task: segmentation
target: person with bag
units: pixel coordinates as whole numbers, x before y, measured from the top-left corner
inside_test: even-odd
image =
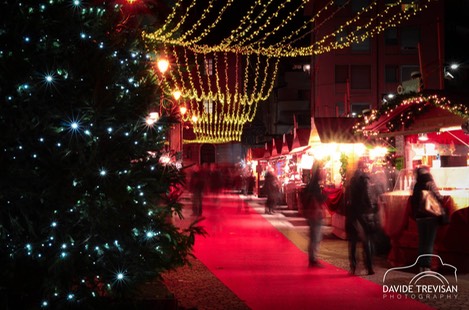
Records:
[[[350,181],[347,191],[348,203],[346,209],[346,229],[349,246],[349,252],[350,274],[354,276],[356,269],[357,262],[356,255],[356,250],[358,242],[363,243],[364,261],[368,276],[374,274],[373,265],[373,237],[379,226],[379,224],[376,206],[372,203],[371,194],[370,178],[367,165],[364,160],[359,160],[357,169]]]
[[[420,166],[415,170],[416,180],[410,202],[411,204],[413,218],[416,220],[418,232],[418,255],[427,254],[433,254],[433,248],[440,220],[439,216],[425,210],[425,206],[426,202],[424,198],[424,191],[428,191],[427,195],[432,195],[438,202],[443,207],[443,197],[440,193],[431,173],[430,172],[430,168],[426,166]],[[420,258],[418,263],[421,272],[430,270],[431,264],[431,256],[425,256]]]
[[[323,193],[321,186],[324,178],[324,173],[322,165],[319,161],[314,161],[311,172],[311,179],[305,188],[302,193],[303,199],[302,198],[304,216],[307,220],[309,227],[309,242],[308,249],[309,267],[322,267],[317,258],[320,243],[322,239],[322,230],[321,232],[324,217],[326,197]]]

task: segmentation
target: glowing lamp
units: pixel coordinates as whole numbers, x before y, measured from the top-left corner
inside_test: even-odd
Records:
[[[428,141],[429,139],[427,134],[425,133],[421,133],[423,134],[418,134],[418,140],[421,141]]]
[[[158,69],[160,72],[164,74],[168,69],[169,67],[169,63],[167,59],[162,58],[160,59],[159,59],[157,63]]]
[[[177,90],[176,89],[173,93],[173,96],[175,100],[179,100],[181,96],[181,91]]]
[[[182,107],[181,105],[180,110],[181,115],[185,115],[185,114],[187,111],[187,107],[183,106]]]
[[[146,117],[146,121],[147,125],[151,126],[152,125],[159,120],[159,113],[157,112],[151,112],[147,118]]]

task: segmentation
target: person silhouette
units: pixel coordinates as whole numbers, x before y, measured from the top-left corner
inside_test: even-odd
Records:
[[[349,254],[350,274],[353,275],[355,274],[357,262],[356,257],[356,250],[358,242],[361,242],[363,246],[365,267],[366,267],[368,275],[374,274],[373,265],[373,236],[376,232],[379,225],[377,212],[370,196],[371,193],[370,178],[367,165],[365,160],[360,160],[356,170],[350,181],[347,195],[349,199],[346,209],[346,229],[349,246]]]
[[[318,261],[317,257],[320,243],[322,239],[322,230],[321,232],[324,217],[325,207],[327,196],[323,194],[322,187],[322,182],[324,178],[324,173],[322,163],[316,160],[313,164],[311,171],[311,179],[305,188],[302,193],[303,199],[303,210],[304,216],[307,220],[309,227],[309,242],[308,249],[309,267],[320,267],[322,266]]]
[[[273,169],[269,168],[265,174],[265,178],[264,187],[267,198],[265,206],[265,213],[268,214],[273,214],[279,196],[280,186],[279,182],[273,171]]]
[[[436,236],[439,225],[439,218],[431,214],[427,213],[422,205],[426,202],[423,201],[423,190],[429,191],[438,201],[442,206],[444,201],[443,197],[440,193],[431,173],[430,172],[430,168],[426,166],[420,166],[415,170],[416,180],[410,200],[413,216],[416,220],[418,232],[418,255],[427,254],[433,254],[433,249]],[[431,256],[423,256],[418,263],[421,271],[429,271],[431,267]]]
[[[192,194],[192,211],[193,211],[192,215],[198,216],[202,216],[202,207],[203,195],[205,188],[205,178],[203,174],[202,169],[198,164],[194,170],[191,176],[189,184],[189,189]]]

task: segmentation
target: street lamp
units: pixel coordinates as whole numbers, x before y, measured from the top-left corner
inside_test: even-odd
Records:
[[[188,109],[184,106],[180,106],[179,111],[180,109],[180,139],[181,155],[181,159],[182,165],[184,160],[183,151],[183,143],[184,137],[183,139],[184,121],[184,115],[186,114],[187,110]]]
[[[181,91],[177,89],[173,91],[173,96],[176,101],[178,101],[180,99],[181,95]]]
[[[159,120],[159,113],[157,112],[150,112],[149,116],[146,118],[146,122],[148,126],[151,126]]]
[[[157,63],[158,70],[163,74],[168,70],[169,66],[169,62],[168,60],[164,58],[160,58]]]

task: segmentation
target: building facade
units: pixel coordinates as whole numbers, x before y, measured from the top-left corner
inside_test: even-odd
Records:
[[[353,43],[348,47],[336,49],[329,52],[313,56],[311,67],[311,114],[316,117],[355,116],[362,114],[363,110],[379,108],[388,95],[403,91],[403,86],[413,87],[411,80],[421,78],[421,82],[417,87],[428,89],[440,89],[444,88],[445,51],[444,47],[445,37],[444,27],[445,19],[444,1],[436,1],[410,19],[394,27],[389,27],[377,35],[369,37],[358,43]],[[353,18],[362,7],[372,1],[364,1],[352,0],[331,19],[312,34],[312,41],[319,40]],[[363,14],[364,18],[375,16],[391,3],[396,1],[378,1],[376,8]],[[401,5],[401,10],[418,10],[418,1]],[[325,1],[315,1],[313,13],[323,7]],[[346,33],[335,36],[337,41],[342,40]],[[335,1],[336,6],[343,5],[345,1]],[[324,20],[318,20],[316,24],[321,24]]]

